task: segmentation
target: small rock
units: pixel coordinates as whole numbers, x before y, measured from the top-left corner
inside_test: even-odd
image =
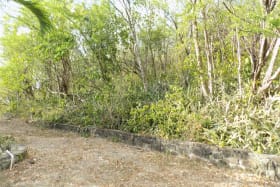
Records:
[[[31,158],[33,159],[29,159],[28,162],[31,164],[35,164],[36,160],[35,158]]]

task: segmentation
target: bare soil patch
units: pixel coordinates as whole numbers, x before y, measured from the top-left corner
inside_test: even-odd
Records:
[[[28,146],[29,158],[20,163],[16,164],[12,171],[8,170],[0,172],[0,186],[35,186],[47,187],[52,186],[110,186],[196,186],[222,186],[280,186],[277,183],[244,171],[219,168],[207,163],[186,158],[159,153],[134,147],[100,138],[85,138],[73,133],[41,128],[36,125],[27,124],[18,119],[9,121],[4,120],[0,121],[0,134],[12,135],[19,141]]]

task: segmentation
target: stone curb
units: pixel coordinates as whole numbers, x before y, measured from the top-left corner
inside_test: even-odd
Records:
[[[90,136],[94,136],[106,138],[110,138],[121,142],[135,146],[146,148],[157,151],[170,153],[176,155],[180,155],[192,158],[203,160],[211,163],[218,166],[248,170],[258,174],[269,178],[275,180],[280,180],[280,157],[276,155],[258,154],[244,150],[239,149],[225,148],[221,148],[201,143],[195,142],[182,141],[174,140],[165,140],[155,137],[138,135],[117,130],[97,128],[95,127],[81,127],[72,125],[64,124],[50,124],[49,127],[59,129],[80,133],[84,133]]]
[[[16,163],[23,160],[26,157],[27,153],[27,149],[26,147],[21,145],[15,145],[17,144],[13,145],[12,144],[10,151],[14,156],[14,163]],[[6,169],[10,167],[11,158],[10,157],[7,152],[0,152],[0,171]]]

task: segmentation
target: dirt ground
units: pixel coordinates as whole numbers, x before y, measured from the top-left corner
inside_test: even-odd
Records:
[[[122,187],[131,186],[172,186],[176,187],[183,186],[194,186],[202,187],[207,186],[211,187],[215,186],[219,186],[223,187],[228,186],[280,186],[274,182],[243,171],[218,168],[204,162],[196,161],[181,157],[145,150],[131,146],[99,138],[85,138],[73,133],[43,128],[36,125],[27,124],[18,119],[10,121],[0,120],[0,134],[7,134],[15,136],[17,140],[28,146],[28,158],[22,162],[16,164],[12,170],[0,171],[0,186],[41,187],[66,187],[71,186],[75,187],[84,186],[92,187],[97,186],[111,187],[116,186]]]

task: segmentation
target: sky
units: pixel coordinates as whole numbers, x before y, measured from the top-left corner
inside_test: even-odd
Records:
[[[4,21],[4,17],[8,15],[10,15],[15,16],[19,14],[19,6],[15,3],[12,1],[4,1],[0,0],[0,37],[4,36],[3,35],[4,30],[3,29],[3,24],[2,24]],[[3,50],[1,44],[0,46],[0,66],[3,62],[3,61],[1,57],[1,56]]]
[[[4,21],[4,17],[8,15],[10,15],[15,16],[19,14],[19,5],[15,3],[12,1],[2,1],[0,0],[0,36],[3,36],[3,24],[2,24]]]

